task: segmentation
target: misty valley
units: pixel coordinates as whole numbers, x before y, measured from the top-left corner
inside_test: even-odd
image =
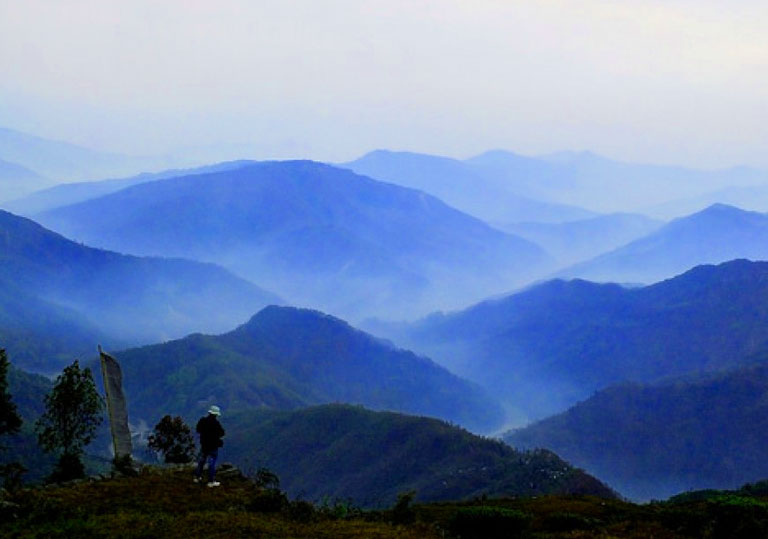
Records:
[[[675,537],[697,536],[703,528],[672,525],[683,513],[728,512],[723,496],[748,504],[756,522],[768,521],[768,434],[768,171],[743,167],[710,171],[620,162],[588,152],[565,152],[533,157],[495,149],[466,159],[378,149],[345,164],[295,160],[178,163],[108,154],[0,128],[0,344],[11,365],[0,389],[11,398],[23,424],[0,438],[0,465],[21,464],[16,483],[42,485],[56,467],[55,457],[38,447],[36,426],[58,375],[77,358],[101,386],[98,344],[120,361],[135,462],[160,466],[160,457],[147,444],[153,428],[166,414],[193,424],[215,404],[227,431],[221,457],[245,475],[231,474],[232,495],[268,503],[246,480],[247,471],[268,470],[279,478],[284,498],[269,501],[296,511],[296,501],[346,500],[391,518],[447,519],[440,504],[501,500],[492,517],[541,533],[605,529],[628,518],[655,523]],[[84,451],[85,471],[92,476],[108,473],[112,444],[106,421]],[[189,494],[171,474],[145,479],[182,497]],[[77,485],[56,504],[85,503],[91,495]],[[296,535],[316,533],[296,527]]]

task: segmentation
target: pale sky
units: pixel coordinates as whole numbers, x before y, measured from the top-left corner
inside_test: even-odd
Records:
[[[464,157],[497,147],[528,154],[588,149],[617,159],[711,167],[745,164],[768,167],[768,2],[747,0],[585,0],[581,1],[403,0],[0,0],[0,125],[105,150],[129,153],[164,153],[191,146],[218,146],[222,157],[303,157],[334,161],[350,159],[376,147]]]

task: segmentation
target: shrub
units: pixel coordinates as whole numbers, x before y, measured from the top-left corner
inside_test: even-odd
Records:
[[[154,428],[153,432],[148,439],[148,447],[158,453],[162,454],[165,462],[171,464],[185,464],[193,461],[195,456],[195,442],[190,428],[180,416],[172,417],[166,414]]]
[[[452,518],[449,527],[452,533],[459,536],[463,539],[487,539],[524,537],[530,526],[532,517],[520,511],[498,507],[488,506],[475,506],[471,507],[460,508]]]

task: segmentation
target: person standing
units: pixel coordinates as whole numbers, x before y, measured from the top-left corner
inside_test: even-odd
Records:
[[[196,471],[194,480],[197,484],[202,481],[203,469],[207,460],[208,463],[208,487],[216,487],[221,486],[219,482],[215,481],[215,469],[219,448],[223,446],[223,439],[225,432],[218,419],[221,413],[220,408],[213,404],[208,411],[208,415],[200,418],[196,426],[196,430],[200,438],[201,452]]]

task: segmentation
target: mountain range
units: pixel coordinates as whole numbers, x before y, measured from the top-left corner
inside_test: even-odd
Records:
[[[589,152],[562,152],[536,157],[528,157],[501,150],[493,150],[464,161],[482,174],[504,184],[516,194],[547,202],[571,204],[601,213],[627,212],[642,213],[649,207],[680,199],[697,196],[730,186],[768,185],[768,171],[743,167],[736,167],[719,170],[698,170],[676,166],[627,163],[617,161]],[[664,215],[664,218],[674,217],[681,214]]]
[[[252,161],[232,161],[186,169],[172,169],[154,173],[142,173],[132,177],[80,182],[64,183],[36,191],[26,196],[1,203],[4,210],[33,219],[39,213],[59,207],[74,204],[106,195],[137,184],[180,176],[236,169],[252,163]]]
[[[741,365],[768,348],[768,263],[737,260],[714,266],[699,266],[673,279],[642,288],[625,288],[616,284],[599,284],[581,280],[547,282],[509,296],[484,302],[463,311],[433,315],[416,323],[368,328],[375,333],[385,335],[404,346],[426,354],[458,374],[483,385],[507,404],[519,424],[563,410],[599,389],[623,381],[649,382],[693,372],[716,371]]]
[[[425,193],[376,181],[347,170],[308,161],[258,163],[231,170],[173,178],[139,184],[105,196],[42,213],[36,219],[51,228],[87,244],[139,255],[176,256],[217,263],[281,295],[294,304],[311,306],[352,320],[374,315],[413,316],[439,308],[453,307],[524,284],[552,266],[553,261],[540,247],[521,238],[499,231]]]
[[[738,258],[768,260],[768,214],[746,211],[722,204],[716,204],[694,214],[674,220],[648,235],[635,240],[621,247],[557,272],[556,276],[571,278],[575,277],[604,282],[650,283],[679,274],[694,266],[702,264],[715,264]]]
[[[214,331],[231,327],[265,305],[282,301],[278,297],[213,265],[176,259],[140,258],[87,247],[69,240],[27,219],[0,210],[0,317],[4,342],[19,366],[47,372],[60,366],[65,358],[93,350],[99,340],[114,345],[165,339],[180,336],[193,331]]]
[[[23,166],[0,159],[0,200],[5,200],[11,198],[22,196],[49,186],[52,182],[39,174]]]
[[[420,190],[434,195],[454,207],[495,225],[530,221],[552,223],[576,220],[595,216],[592,212],[574,206],[544,202],[516,194],[514,186],[508,186],[469,163],[452,158],[407,152],[395,152],[384,150],[375,150],[353,161],[339,165],[353,171],[376,179]]]
[[[655,231],[664,223],[638,214],[629,214],[615,213],[581,220],[559,223],[523,222],[500,227],[504,230],[525,238],[541,246],[557,260],[559,264],[568,265],[587,260],[613,250]]]
[[[213,403],[230,413],[256,408],[275,409],[295,409],[303,406],[335,402],[355,403],[379,410],[391,410],[442,418],[482,432],[500,427],[503,417],[500,406],[479,387],[457,377],[428,359],[397,348],[350,326],[343,321],[316,311],[284,307],[270,306],[260,311],[245,324],[230,332],[216,336],[197,334],[165,343],[121,351],[114,355],[121,362],[130,415],[136,421],[142,419],[152,425],[166,414],[197,418]]]
[[[505,435],[506,441],[519,448],[546,447],[612,485],[625,495],[638,500],[662,499],[676,493],[697,489],[732,488],[768,477],[768,366],[764,355],[757,365],[730,371],[694,376],[654,385],[622,384],[601,391],[563,413]]]
[[[59,181],[79,181],[132,174],[171,167],[175,164],[167,158],[143,156],[130,156],[94,150],[66,142],[48,139],[6,128],[0,127],[0,159],[25,167],[44,177]],[[0,192],[0,201],[12,198]]]

